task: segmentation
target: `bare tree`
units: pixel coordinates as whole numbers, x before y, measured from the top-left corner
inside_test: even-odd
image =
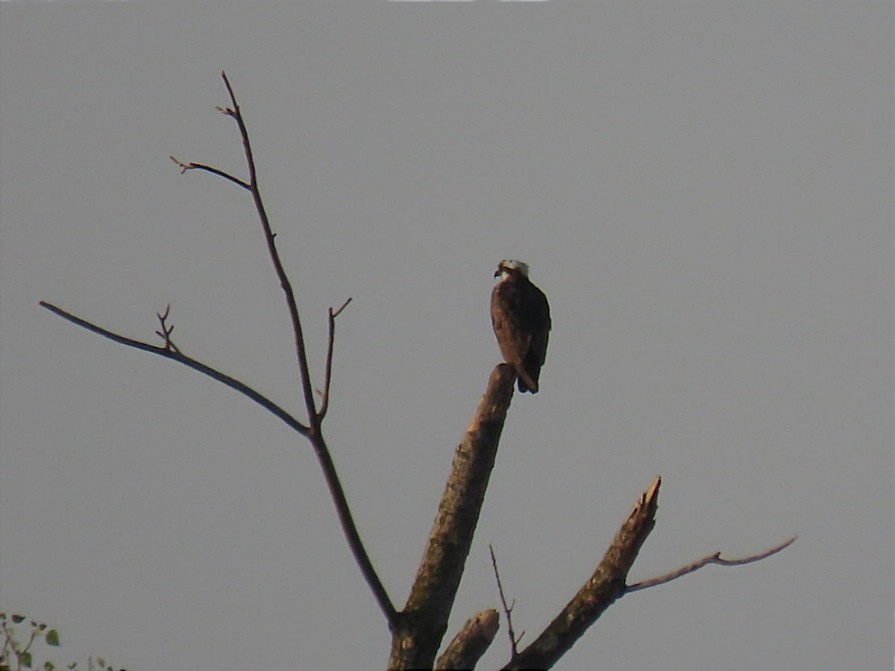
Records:
[[[475,531],[514,388],[515,372],[508,364],[498,364],[491,373],[483,395],[454,457],[453,464],[408,600],[400,611],[395,607],[366,552],[322,431],[330,399],[336,320],[352,299],[348,298],[339,308],[329,308],[327,347],[322,388],[317,397],[311,379],[300,314],[292,285],[277,250],[276,239],[260,192],[255,160],[245,121],[228,78],[222,73],[231,104],[218,110],[235,120],[243,145],[248,177],[243,179],[221,169],[201,163],[176,161],[182,172],[203,171],[219,176],[248,191],[252,197],[274,269],[283,291],[293,331],[295,351],[306,415],[302,420],[246,384],[182,352],[174,343],[168,309],[158,314],[160,345],[156,345],[117,334],[42,300],[41,306],[77,325],[113,341],[176,361],[236,390],[262,406],[310,442],[320,464],[350,550],[379,607],[392,636],[388,669],[473,668],[492,642],[499,628],[497,610],[482,611],[469,619],[437,659]],[[674,580],[710,563],[732,566],[761,560],[789,546],[795,537],[764,552],[739,559],[722,559],[719,552],[653,579],[628,586],[627,575],[639,551],[654,526],[661,479],[657,476],[638,500],[591,576],[562,610],[534,640],[520,651],[512,622],[512,604],[507,604],[493,551],[492,559],[510,640],[510,657],[504,669],[551,668],[614,601],[629,593]]]

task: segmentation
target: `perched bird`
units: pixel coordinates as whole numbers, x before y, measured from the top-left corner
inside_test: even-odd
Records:
[[[493,289],[491,297],[491,316],[493,329],[504,360],[515,368],[519,392],[537,393],[540,370],[544,363],[551,324],[548,303],[545,294],[528,279],[529,270],[528,265],[520,261],[507,259],[500,262],[494,276],[500,278]]]

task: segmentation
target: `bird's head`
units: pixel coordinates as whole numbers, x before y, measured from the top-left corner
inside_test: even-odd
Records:
[[[500,261],[493,277],[501,277],[501,279],[512,276],[519,276],[527,278],[529,273],[529,268],[527,264],[521,261],[510,259],[505,259]]]

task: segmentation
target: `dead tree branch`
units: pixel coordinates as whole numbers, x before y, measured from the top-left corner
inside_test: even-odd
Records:
[[[293,333],[303,399],[307,416],[307,424],[302,424],[281,408],[244,384],[180,353],[170,340],[170,332],[161,314],[163,347],[157,347],[116,334],[96,326],[47,303],[40,304],[72,322],[119,343],[173,359],[222,382],[248,396],[275,414],[310,441],[320,464],[343,530],[352,553],[380,608],[386,617],[390,630],[394,631],[398,618],[398,614],[373,566],[360,537],[328,447],[322,433],[322,423],[328,403],[331,379],[334,320],[348,302],[336,311],[330,310],[330,325],[324,398],[318,412],[310,377],[309,366],[301,320],[295,294],[278,252],[275,238],[260,191],[253,152],[245,121],[226,73],[221,74],[232,105],[218,110],[236,121],[243,146],[249,178],[244,180],[213,166],[194,162],[183,162],[171,157],[180,167],[182,173],[191,170],[204,171],[223,178],[249,191],[259,218],[271,260],[285,297]]]
[[[232,87],[224,71],[221,75],[227,89],[232,106],[227,108],[217,108],[223,113],[236,121],[242,141],[249,179],[243,183],[250,192],[260,221],[270,257],[285,297],[292,327],[297,360],[300,373],[302,390],[311,434],[316,435],[320,433],[321,418],[317,411],[310,378],[308,359],[305,347],[302,324],[293,288],[280,258],[273,232],[260,191],[257,175],[257,169],[247,128]],[[239,183],[240,181],[221,171],[211,170],[209,171]],[[203,164],[202,169],[208,170]]]
[[[448,617],[452,608],[483,502],[503,426],[512,396],[515,373],[509,365],[499,364],[492,372],[485,392],[462,441],[456,451],[450,476],[447,482],[411,592],[393,637],[391,654],[388,668],[393,670],[431,668],[447,626]]]
[[[307,436],[309,429],[281,407],[263,395],[242,382],[223,373],[210,366],[183,354],[168,345],[157,346],[117,334],[74,315],[48,302],[40,301],[40,305],[55,314],[83,328],[120,344],[164,357],[182,364],[215,380],[241,393],[265,408],[303,436]]]
[[[641,497],[627,519],[622,525],[592,576],[567,605],[537,638],[522,651],[512,657],[504,669],[549,669],[567,651],[617,598],[624,594],[626,577],[643,543],[654,527],[657,502],[661,479],[657,477]]]
[[[675,570],[648,580],[642,581],[628,586],[625,591],[626,594],[663,584],[671,581],[693,572],[709,564],[716,564],[724,566],[738,566],[756,562],[776,554],[789,546],[797,540],[797,536],[793,536],[784,542],[777,545],[770,549],[760,553],[736,559],[725,559],[721,557],[721,553],[717,552]]]
[[[397,618],[397,612],[374,568],[361,539],[336,470],[327,444],[322,433],[322,421],[325,413],[318,411],[310,378],[309,366],[302,324],[294,290],[282,263],[260,190],[252,147],[244,118],[226,73],[221,74],[230,98],[231,107],[218,109],[236,121],[242,141],[249,177],[248,181],[242,181],[224,172],[202,164],[188,163],[186,169],[201,169],[223,177],[243,186],[250,191],[260,221],[270,257],[285,297],[292,328],[304,402],[307,414],[308,430],[307,434],[320,464],[338,514],[342,528],[354,557],[388,622],[390,630],[394,630]],[[336,313],[331,312],[329,349],[332,348]],[[328,403],[328,390],[323,403]],[[328,378],[326,384],[327,391],[330,383]],[[347,300],[339,312],[347,305]],[[331,372],[331,362],[328,367]]]
[[[614,601],[629,593],[666,583],[695,571],[708,564],[719,564],[725,566],[737,566],[762,560],[785,549],[795,541],[794,537],[764,552],[737,559],[722,559],[719,552],[658,577],[626,586],[626,577],[643,543],[654,527],[661,478],[657,477],[643,495],[621,528],[592,576],[577,594],[536,640],[520,653],[514,653],[505,669],[551,668],[559,659]]]

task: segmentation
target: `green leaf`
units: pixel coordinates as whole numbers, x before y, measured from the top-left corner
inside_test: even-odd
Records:
[[[17,614],[13,614],[11,618],[13,622],[17,624],[20,623],[26,619],[25,616]]]
[[[50,630],[46,633],[45,640],[48,645],[53,646],[60,646],[60,638],[57,630],[55,628]]]
[[[25,652],[19,657],[19,661],[21,665],[27,668],[31,668],[32,664],[32,656],[30,652]]]
[[[105,659],[102,657],[97,657],[96,659],[97,663],[100,667],[104,667],[106,666]]]

